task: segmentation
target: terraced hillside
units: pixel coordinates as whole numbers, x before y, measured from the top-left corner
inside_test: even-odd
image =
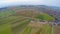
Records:
[[[0,28],[0,32],[2,32],[0,34],[3,34],[4,31],[4,34],[8,34],[8,33],[10,34],[11,33],[12,33],[12,31],[16,33],[16,31],[19,31],[20,30],[20,28],[22,29],[23,28],[29,23],[30,19],[27,18],[21,17],[20,16],[9,16],[9,17],[3,19],[0,21],[1,23],[0,23],[0,26],[1,28]],[[7,29],[9,29],[7,30]],[[9,32],[8,32],[9,31]],[[11,32],[10,31],[11,31]],[[10,33],[9,33],[10,32]]]
[[[0,12],[0,34],[50,34],[52,33],[52,24],[51,26],[50,21],[53,21],[54,19],[55,18],[45,13],[37,11],[36,9],[36,11],[33,9],[23,9],[21,10],[9,10],[2,12]],[[41,20],[41,21],[40,22],[40,20]],[[45,21],[46,21],[46,22],[45,23]],[[5,33],[3,33],[3,32],[4,32]]]

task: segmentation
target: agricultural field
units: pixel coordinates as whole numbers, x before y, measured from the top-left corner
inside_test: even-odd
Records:
[[[9,23],[1,25],[0,26],[0,34],[12,34],[11,28],[11,24],[7,24]]]
[[[18,16],[17,17],[15,16],[12,16],[8,17],[3,19],[3,17],[0,22],[1,22],[0,25],[0,30],[1,28],[0,32],[1,32],[0,34],[3,34],[5,32],[4,34],[9,34],[7,33],[11,32],[9,33],[11,34],[13,30],[14,33],[15,31],[19,31],[20,29],[21,28],[22,29],[23,28],[29,23],[30,19]],[[8,30],[7,31],[7,29],[8,29]],[[20,27],[20,26],[21,26],[21,27]]]
[[[55,19],[51,16],[42,12],[40,13],[38,10],[37,12],[33,10],[25,10],[21,11],[23,10],[19,11],[21,10],[17,11],[18,10],[14,11],[12,10],[8,10],[6,11],[0,12],[0,34],[52,34],[52,25],[48,23],[46,24],[41,24],[46,22],[39,23],[41,22],[39,22],[40,18],[42,20],[51,21]],[[24,13],[24,11],[25,11],[25,12]],[[29,12],[28,13],[28,11],[29,11]],[[31,22],[32,21],[34,22]]]

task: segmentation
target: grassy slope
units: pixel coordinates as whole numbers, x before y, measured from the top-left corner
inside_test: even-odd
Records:
[[[18,22],[16,23],[20,23],[20,24],[14,27],[13,30],[17,30],[21,28],[23,26],[28,24],[29,22],[29,20],[23,20],[25,21]]]
[[[13,23],[18,22],[19,22],[24,20],[25,18],[22,17],[24,19],[22,19],[20,19],[22,18],[17,16],[10,16],[8,15],[15,13],[11,11],[3,11],[5,12],[0,12],[0,17],[3,17],[1,18],[0,19],[1,19],[0,22],[0,34],[12,34],[11,32],[13,32],[9,30],[11,30],[11,26],[10,28],[11,25],[12,27],[11,23],[15,24]],[[25,21],[21,24],[17,26],[17,29],[24,27],[23,26],[27,25],[27,23],[31,20],[28,19],[25,23]],[[6,23],[9,23],[10,24],[10,26],[8,24]],[[6,25],[5,26],[5,24],[6,24]],[[21,26],[22,27],[20,27],[20,26]],[[21,30],[22,29],[20,29],[20,30]],[[4,32],[5,33],[3,33],[3,32]]]
[[[55,19],[47,14],[37,14],[35,17],[35,18],[43,20],[49,20],[50,21]]]
[[[8,34],[9,32],[8,32],[9,30],[7,30],[8,28],[7,26],[9,26],[7,23],[11,24],[11,27],[13,24],[15,24],[15,23],[22,23],[17,26],[14,29],[16,29],[16,30],[21,30],[22,29],[23,30],[22,28],[24,28],[29,23],[30,19],[24,18],[23,17],[18,17],[18,16],[11,16],[11,17],[8,17],[8,19],[7,18],[4,18],[4,19],[2,18],[1,21],[0,21],[2,24],[0,25],[1,26],[1,30],[2,28],[6,28],[5,30],[1,31],[1,34],[2,32],[6,31],[6,34]],[[11,30],[11,28],[9,28]],[[6,23],[4,24],[4,23]],[[19,29],[19,28],[21,28]],[[23,20],[24,20],[24,21]],[[6,24],[6,25],[5,25]],[[4,25],[4,26],[3,26]],[[7,26],[6,25],[7,25]],[[24,26],[24,27],[23,27]],[[7,28],[6,27],[7,27]],[[11,33],[10,33],[11,34]]]
[[[12,34],[11,28],[11,24],[3,24],[5,25],[1,25],[0,28],[0,34]]]
[[[52,27],[46,24],[44,24],[41,28],[41,32],[39,33],[44,34],[51,34],[52,28]]]
[[[41,28],[35,28],[28,26],[30,27],[26,27],[26,28],[22,34],[51,34],[52,28],[50,25],[44,24],[43,24]]]
[[[10,23],[8,23],[10,20],[12,20],[9,16],[8,18],[5,18],[6,17],[14,12],[9,11],[6,10],[6,11],[2,11],[2,12],[0,12],[0,34],[12,34],[12,31],[11,31],[11,24]],[[6,24],[3,24],[3,23],[6,23]],[[4,17],[4,18],[3,18]]]
[[[26,28],[22,34],[29,34],[32,28],[30,27],[26,27]]]
[[[40,28],[38,27],[39,28],[35,27],[32,27],[30,34],[40,34]]]
[[[18,19],[22,17],[10,16],[10,17],[4,18],[3,17],[0,21],[0,25],[8,23],[11,23],[17,20],[20,20]]]
[[[9,34],[13,33],[11,31],[11,25],[10,24],[8,25],[7,23],[13,23],[18,22],[18,20],[20,24],[20,21],[19,20],[21,19],[19,18],[15,16],[16,17],[9,17],[5,19],[4,17],[2,20],[1,22],[0,20],[1,23],[5,23],[7,24],[6,25],[4,24],[5,25],[0,25],[0,34]],[[41,32],[39,33],[43,34],[51,34],[51,27],[47,25],[43,25],[42,28]],[[54,18],[46,14],[42,14],[44,15],[37,15],[36,18],[44,20],[53,20]],[[22,23],[21,21],[22,24],[21,24],[14,28],[17,30],[22,30],[24,27],[22,26],[28,25],[26,24],[30,21],[29,20],[27,21]],[[6,16],[13,13],[13,12],[8,11],[10,12],[8,12],[7,10],[6,12],[2,12],[1,11],[0,16]],[[23,34],[28,34],[30,32],[31,28],[32,27],[28,27],[24,30]],[[22,29],[20,29],[20,28],[21,28]],[[4,32],[5,33],[3,33],[3,32]],[[44,32],[45,33],[43,33],[43,32]]]
[[[0,17],[5,17],[16,13],[12,10],[6,10],[1,12],[0,13]]]
[[[9,19],[5,18],[7,19],[2,19],[0,22],[0,34],[12,34],[11,31],[12,33],[11,28],[11,23],[10,25],[9,21],[12,22],[10,21],[16,18],[10,17],[7,18]],[[5,23],[5,24],[4,25],[4,23]],[[8,23],[9,23],[9,24],[8,25]]]

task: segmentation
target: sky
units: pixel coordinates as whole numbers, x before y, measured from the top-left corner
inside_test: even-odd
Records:
[[[0,7],[3,7],[16,5],[42,5],[55,6],[60,7],[60,0],[0,0]]]

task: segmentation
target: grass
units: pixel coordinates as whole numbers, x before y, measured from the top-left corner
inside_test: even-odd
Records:
[[[3,24],[5,25],[1,25],[0,28],[0,34],[12,34],[11,28],[11,24]]]
[[[2,22],[2,23],[6,23],[6,24],[2,24],[2,25],[0,25],[0,34],[12,34],[13,31],[13,34],[17,34],[22,32],[22,34],[30,34],[31,32],[32,31],[33,34],[32,27],[29,26],[29,27],[25,27],[28,26],[28,23],[30,22],[30,19],[27,18],[21,17],[20,16],[18,17],[18,16],[11,16],[7,18],[1,19],[1,21],[0,22]],[[53,31],[51,30],[51,26],[48,25],[46,24],[46,25],[44,25],[39,29],[38,27],[37,29],[34,28],[33,29],[35,29],[34,32],[35,32],[35,34],[40,34],[41,33],[41,34],[51,34],[51,31]],[[15,26],[15,27],[12,27],[12,25],[17,24],[18,23],[18,25]],[[25,29],[23,32],[22,31],[23,29]],[[3,20],[4,22],[2,22]],[[11,27],[13,28],[11,29]],[[8,23],[9,23],[9,24]],[[26,28],[26,29],[25,29]],[[12,31],[11,31],[12,30]],[[37,31],[36,30],[37,30]],[[36,31],[36,32],[35,32]],[[4,32],[4,33],[3,33]]]
[[[35,17],[35,18],[43,20],[46,20],[51,21],[55,19],[47,14],[37,14]]]
[[[15,25],[15,21],[16,23],[19,22],[19,24],[21,20],[22,22],[22,24],[18,25],[17,28],[23,28],[19,26],[23,26],[27,25],[27,24],[30,20],[29,19],[27,20],[25,19],[28,19],[23,17],[17,16],[11,16],[6,18],[5,17],[0,20],[0,34],[13,34],[11,33],[12,31],[11,32],[12,28],[11,30],[12,27],[11,27],[14,23]],[[22,21],[25,20],[27,21],[23,21],[25,22]],[[8,23],[9,23],[9,24],[8,25]],[[13,24],[12,25],[12,23],[13,23]],[[3,33],[3,32],[4,32],[5,33]]]
[[[15,12],[13,12],[9,10],[4,10],[6,11],[1,11],[0,14],[0,34],[12,34],[11,28],[11,24],[8,22],[14,19],[15,18],[12,19],[12,17],[7,17],[8,16],[13,14]],[[7,18],[5,18],[6,16]],[[4,24],[5,23],[7,24]]]
[[[20,17],[20,16],[8,16],[12,14],[15,14],[15,12],[11,10],[5,11],[5,12],[0,12],[0,17],[2,17],[2,18],[0,18],[1,20],[0,20],[0,34],[12,34],[13,31],[13,34],[17,34],[20,33],[24,29],[24,31],[22,32],[22,34],[30,34],[32,30],[32,27],[28,26],[29,21],[30,22],[30,19],[28,19],[23,17]],[[41,34],[51,34],[51,31],[53,31],[51,30],[51,26],[48,25],[44,25],[40,29],[39,28],[35,29],[35,28],[33,28],[35,30],[32,33],[35,32],[35,34],[40,34],[41,33]],[[53,20],[54,18],[48,15],[48,14],[43,14],[41,15],[41,14],[39,14],[34,17],[38,19],[41,19],[41,20]],[[30,14],[26,14],[26,15],[24,14],[25,16],[28,16],[31,17],[31,15]],[[17,25],[15,25],[16,23]],[[13,26],[14,24],[15,26]],[[25,28],[27,28],[25,29]],[[29,12],[30,13],[30,12]],[[33,14],[33,13],[32,13]],[[12,26],[13,26],[13,27]],[[27,26],[28,26],[28,27]],[[12,31],[11,30],[12,30]],[[36,30],[37,30],[37,31]],[[36,32],[35,31],[36,31]]]
[[[8,23],[13,23],[15,21],[20,19],[22,17],[17,17],[12,16],[8,17],[3,19],[3,17],[0,21],[0,25]]]
[[[40,34],[51,34],[52,30],[52,27],[46,24],[45,24],[41,27],[41,31]]]
[[[1,11],[0,13],[0,17],[3,17],[15,14],[15,11],[11,10],[4,10],[6,11]]]
[[[38,27],[32,27],[30,34],[39,34],[41,32],[39,30],[41,29]]]
[[[29,34],[32,28],[30,27],[26,27],[26,28],[22,34]]]
[[[16,25],[13,27],[12,28],[13,33],[16,34],[20,32],[27,26],[30,21],[30,19],[25,19],[24,17],[25,20],[20,19],[22,20],[22,21],[15,23],[17,24],[18,23],[20,24]],[[12,23],[12,25],[13,25],[13,24]]]

